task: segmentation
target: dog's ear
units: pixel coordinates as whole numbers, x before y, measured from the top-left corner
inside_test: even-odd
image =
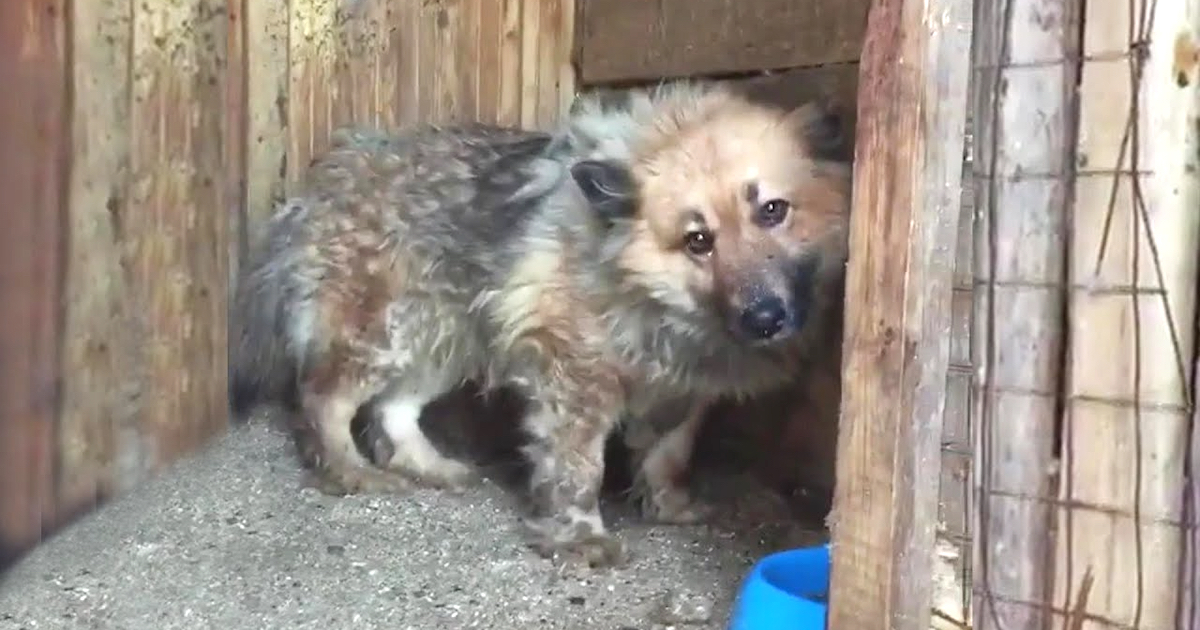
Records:
[[[571,175],[594,212],[606,222],[631,218],[636,212],[636,192],[632,174],[626,165],[612,160],[583,160],[570,167]]]
[[[818,159],[836,161],[847,161],[853,149],[848,139],[846,125],[837,106],[826,100],[822,99],[809,102],[794,109],[787,114],[787,122],[804,142],[812,156]]]

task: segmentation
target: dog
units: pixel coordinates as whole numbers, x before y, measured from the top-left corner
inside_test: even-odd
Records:
[[[369,129],[341,129],[308,169],[303,190],[277,208],[236,290],[231,317],[231,403],[238,415],[265,401],[292,401],[296,442],[305,462],[332,492],[399,490],[416,483],[455,489],[475,478],[470,466],[445,455],[425,436],[417,422],[426,403],[467,381],[517,389],[529,404],[523,420],[531,472],[526,528],[529,545],[544,556],[580,558],[595,568],[624,562],[626,546],[607,529],[598,509],[605,441],[623,421],[625,440],[634,450],[642,505],[651,517],[668,522],[693,522],[706,513],[689,495],[683,476],[704,410],[719,397],[752,395],[799,378],[844,272],[850,167],[823,154],[836,134],[819,106],[788,110],[759,104],[718,83],[678,81],[578,100],[561,128],[552,133],[479,125],[413,128],[393,134]],[[377,467],[354,446],[350,423],[362,406],[370,404],[388,441],[387,460]]]

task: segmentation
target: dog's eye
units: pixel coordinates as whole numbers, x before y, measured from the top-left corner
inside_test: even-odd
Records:
[[[694,255],[701,256],[710,254],[714,247],[714,239],[712,233],[707,230],[694,230],[689,232],[685,236],[685,246],[690,253]]]
[[[790,204],[786,200],[780,199],[772,199],[759,206],[758,211],[758,220],[759,224],[765,227],[773,226],[779,224],[786,216],[790,208]]]

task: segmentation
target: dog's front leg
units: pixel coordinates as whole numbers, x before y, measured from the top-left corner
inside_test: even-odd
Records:
[[[582,560],[592,567],[621,565],[626,559],[625,546],[607,530],[598,507],[604,472],[604,446],[617,421],[621,409],[622,393],[618,379],[606,371],[603,362],[576,361],[566,364],[557,362],[531,390],[532,406],[524,422],[532,440],[525,450],[532,464],[531,489],[532,514],[526,521],[532,547],[544,556],[564,561]]]

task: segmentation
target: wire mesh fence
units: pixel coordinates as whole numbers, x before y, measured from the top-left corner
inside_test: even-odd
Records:
[[[953,356],[951,375],[972,374],[964,413],[969,450],[948,430],[944,454],[947,467],[970,459],[972,475],[943,475],[945,539],[975,553],[959,560],[963,599],[979,628],[1200,628],[1197,599],[1198,527],[1196,357],[1200,195],[1196,127],[1187,127],[1187,115],[1195,116],[1200,95],[1171,65],[1177,30],[1196,19],[1194,6],[1168,0],[1005,0],[976,6],[973,140],[966,166],[976,184],[964,207],[973,209],[974,248],[959,248],[959,266],[973,260],[974,282],[957,288],[973,300],[969,361]],[[950,497],[962,497],[972,518],[956,518]]]

